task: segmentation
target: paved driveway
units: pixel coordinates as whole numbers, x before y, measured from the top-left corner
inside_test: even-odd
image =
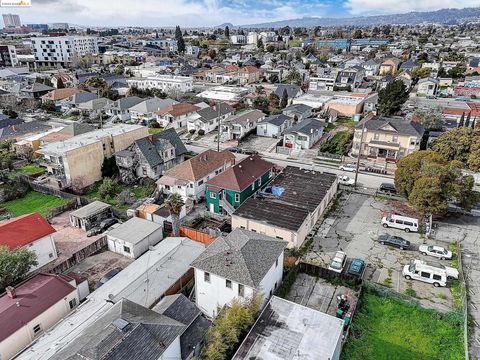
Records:
[[[434,244],[431,240],[426,241],[417,233],[407,233],[394,229],[384,229],[380,223],[383,212],[390,210],[391,206],[388,202],[377,200],[371,196],[355,193],[344,193],[338,211],[332,216],[325,220],[314,239],[312,251],[307,257],[309,261],[326,267],[337,250],[344,250],[349,258],[363,258],[367,264],[366,279],[388,286],[403,294],[409,288],[413,289],[417,297],[424,306],[433,308],[443,311],[447,311],[453,308],[452,296],[449,288],[436,288],[432,285],[417,281],[408,281],[402,277],[403,266],[415,259],[435,260],[418,253],[418,246],[423,243]],[[376,240],[378,236],[384,233],[404,237],[412,243],[414,250],[404,251],[380,244]],[[448,244],[436,241],[438,245],[448,246]],[[448,261],[443,261],[444,265],[448,265]]]

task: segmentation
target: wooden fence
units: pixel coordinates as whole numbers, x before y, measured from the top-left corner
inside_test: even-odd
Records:
[[[215,239],[216,238],[207,233],[194,229],[183,226],[180,226],[180,236],[188,237],[189,239],[200,242],[206,245],[208,245],[212,243]]]

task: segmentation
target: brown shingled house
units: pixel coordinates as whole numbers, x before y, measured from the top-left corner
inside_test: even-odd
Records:
[[[168,194],[176,193],[180,195],[184,198],[190,198],[194,200],[199,200],[205,196],[205,185],[207,181],[225,170],[235,164],[235,156],[227,150],[219,152],[210,149],[184,162],[177,165],[166,172],[163,177],[157,181],[159,188],[163,193]]]

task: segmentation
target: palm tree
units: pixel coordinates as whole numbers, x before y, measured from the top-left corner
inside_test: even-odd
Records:
[[[185,204],[181,196],[177,194],[173,193],[175,194],[172,194],[167,198],[165,202],[165,206],[169,209],[170,215],[172,219],[172,232],[173,236],[178,237],[179,235],[179,226],[180,228],[179,220],[179,216],[182,208]]]

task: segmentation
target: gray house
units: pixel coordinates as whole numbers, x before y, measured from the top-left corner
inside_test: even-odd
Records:
[[[294,119],[296,118],[297,121],[301,121],[311,117],[312,111],[313,108],[307,105],[303,104],[293,104],[283,109],[282,113],[285,115],[289,116]]]
[[[119,169],[122,181],[129,184],[139,178],[146,177],[156,180],[166,171],[176,165],[184,161],[184,154],[188,152],[185,146],[174,129],[171,128],[157,134],[148,136],[135,141],[135,142],[124,150],[120,151],[115,154],[116,163]]]

